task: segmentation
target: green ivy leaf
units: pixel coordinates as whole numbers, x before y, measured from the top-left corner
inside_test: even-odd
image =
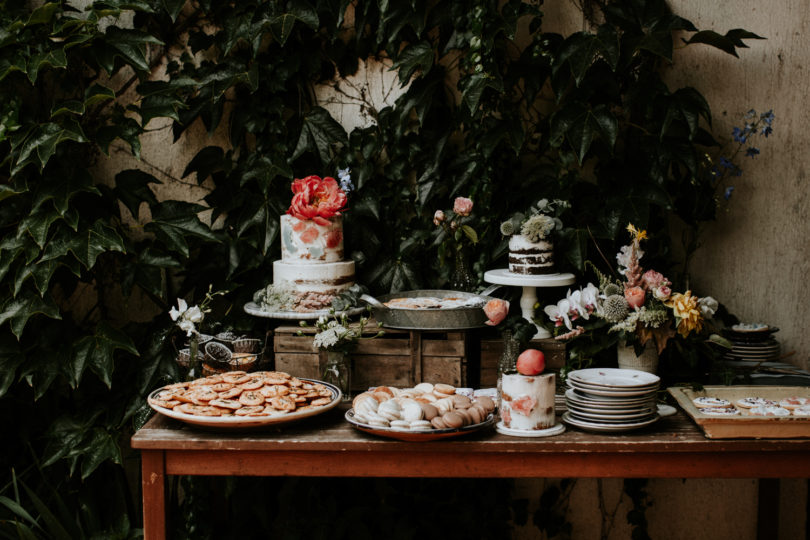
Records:
[[[319,19],[316,11],[308,4],[300,0],[295,0],[290,2],[288,7],[289,11],[279,16],[269,19],[262,25],[269,28],[274,38],[281,46],[285,45],[294,28],[295,22],[300,21],[311,28],[316,30],[319,26]]]
[[[31,84],[35,84],[37,80],[40,70],[46,67],[51,67],[61,69],[67,67],[67,59],[64,48],[58,48],[48,51],[39,53],[32,56],[27,65],[27,74]]]
[[[59,3],[48,2],[42,5],[33,11],[25,24],[26,27],[41,24],[47,24],[51,22],[55,13],[61,10]]]
[[[65,114],[83,115],[85,111],[85,106],[83,102],[76,100],[69,100],[59,104],[55,104],[51,111],[51,118]]]
[[[139,114],[141,118],[141,126],[145,128],[152,118],[170,118],[177,122],[180,121],[178,113],[178,109],[186,107],[185,103],[172,96],[166,95],[151,95],[143,98],[140,106],[131,105],[128,109],[133,110]]]
[[[50,296],[43,298],[31,291],[23,291],[20,295],[9,299],[5,302],[0,310],[0,325],[9,322],[13,334],[19,339],[23,332],[25,326],[31,317],[38,314],[44,315],[53,319],[61,320],[61,315],[59,309],[53,302]]]
[[[40,248],[44,248],[50,226],[61,217],[53,208],[45,210],[41,209],[24,218],[19,227],[20,230],[27,232]]]
[[[4,396],[16,378],[16,370],[25,360],[25,356],[20,348],[19,343],[11,339],[4,337],[0,343],[0,399]]]
[[[567,228],[562,230],[558,233],[562,246],[564,246],[563,252],[564,258],[568,261],[580,272],[585,272],[585,263],[588,259],[587,254],[587,247],[589,240],[588,230],[584,229]]]
[[[196,176],[197,184],[201,184],[214,172],[225,170],[230,166],[226,163],[224,150],[220,147],[216,146],[209,146],[200,150],[191,160],[183,172],[182,177],[184,178],[193,172],[197,172]]]
[[[581,32],[573,34],[566,39],[562,46],[553,71],[555,75],[559,69],[567,63],[570,68],[577,87],[581,84],[591,66],[598,60],[603,59],[614,71],[619,59],[619,39],[614,29],[608,25],[601,25],[596,35],[586,32]]]
[[[132,118],[123,118],[115,120],[115,125],[101,127],[97,132],[95,136],[98,146],[105,154],[109,156],[109,147],[113,140],[119,138],[128,144],[133,155],[139,160],[141,147],[139,137],[143,130],[136,120]]]
[[[83,452],[83,458],[81,468],[81,475],[83,481],[94,472],[99,465],[108,460],[120,465],[122,462],[120,450],[117,444],[109,432],[101,428],[97,428],[93,430],[91,438],[84,447]]]
[[[129,169],[118,173],[115,177],[115,187],[113,191],[119,200],[123,203],[133,216],[138,219],[140,206],[144,201],[150,206],[158,204],[157,198],[149,187],[150,184],[162,185],[161,181],[152,175],[137,169]]]
[[[25,281],[30,277],[34,278],[34,283],[41,296],[44,297],[47,292],[49,283],[59,264],[56,260],[50,260],[45,262],[41,262],[31,265],[24,265],[19,268],[15,280],[14,297],[20,292]]]
[[[121,331],[102,321],[96,328],[93,335],[83,337],[74,343],[70,360],[67,371],[69,382],[74,388],[78,387],[86,368],[90,368],[108,388],[112,386],[112,374],[114,367],[114,355],[116,350],[123,350],[136,356],[140,354],[129,337]]]
[[[177,251],[185,257],[189,257],[189,249],[186,236],[194,236],[211,241],[218,241],[217,236],[211,231],[209,227],[202,223],[196,213],[206,209],[202,206],[176,201],[166,201],[152,208],[152,221],[145,226],[145,231],[155,233],[159,239],[165,243],[168,249]]]
[[[164,9],[169,15],[172,21],[175,22],[178,16],[186,2],[186,0],[160,0],[161,4]]]
[[[97,59],[103,68],[111,75],[114,71],[115,56],[123,58],[127,63],[137,70],[147,72],[150,68],[146,55],[146,44],[164,45],[162,41],[147,33],[132,29],[124,29],[111,25],[106,31],[104,43],[98,42],[94,49],[97,54]]]
[[[106,224],[101,220],[97,220],[92,226],[84,231],[80,234],[75,235],[68,244],[67,248],[82,264],[85,268],[90,269],[94,266],[99,255],[106,252],[111,251],[125,252],[125,246],[123,240],[116,230]]]
[[[575,152],[581,165],[594,139],[597,135],[602,138],[608,147],[612,150],[618,133],[618,121],[612,113],[603,104],[591,109],[586,105],[575,101],[567,104],[559,111],[552,116],[551,123],[551,134],[552,140],[559,144],[564,136]]]
[[[320,107],[315,107],[304,116],[300,135],[292,159],[296,159],[308,151],[315,151],[325,165],[330,162],[334,153],[338,147],[344,147],[348,145],[348,137],[342,126],[324,109]]]
[[[116,99],[115,91],[98,83],[94,83],[85,91],[84,98],[84,106],[89,107],[104,102]]]
[[[403,85],[407,84],[413,74],[418,71],[423,75],[428,73],[432,67],[434,62],[435,53],[431,44],[426,41],[408,45],[398,54],[391,70],[397,70],[400,83]]]
[[[722,35],[714,31],[708,30],[697,32],[688,39],[682,39],[688,45],[698,43],[707,44],[734,56],[739,57],[735,48],[747,48],[747,45],[741,40],[746,39],[764,39],[764,38],[746,30],[742,29],[733,29]]]

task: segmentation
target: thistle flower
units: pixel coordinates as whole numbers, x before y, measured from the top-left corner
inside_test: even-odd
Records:
[[[529,218],[521,227],[521,233],[531,242],[537,242],[547,237],[554,228],[555,224],[553,219],[551,217],[543,215],[536,215]]]
[[[510,220],[500,223],[500,231],[502,235],[507,236],[512,236],[515,232],[515,227],[514,223]]]
[[[603,292],[606,297],[623,294],[623,288],[619,285],[612,282],[608,282],[604,287]]]
[[[604,317],[608,322],[617,323],[627,317],[629,312],[629,306],[623,295],[615,294],[606,298],[603,304]]]

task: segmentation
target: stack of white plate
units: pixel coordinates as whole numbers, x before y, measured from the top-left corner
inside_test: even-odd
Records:
[[[568,374],[567,379],[569,387],[565,394],[567,411],[562,416],[563,421],[573,426],[586,430],[600,432],[623,432],[647,426],[659,419],[656,401],[656,395],[661,379],[656,375],[637,370],[608,368],[593,368],[574,371]]]

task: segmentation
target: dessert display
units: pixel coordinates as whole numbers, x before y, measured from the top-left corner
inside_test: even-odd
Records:
[[[245,420],[275,419],[308,415],[326,410],[339,402],[340,391],[324,382],[293,377],[287,373],[275,371],[258,371],[250,373],[243,371],[230,371],[185,382],[174,383],[155,390],[147,398],[148,404],[156,411],[171,417],[186,420],[193,418],[215,419],[235,423]]]
[[[715,416],[731,416],[735,415],[767,417],[787,417],[792,415],[807,416],[801,412],[797,413],[810,404],[810,397],[789,396],[778,400],[755,396],[749,396],[738,399],[733,402],[722,398],[710,396],[695,397],[692,401],[700,413]]]
[[[563,227],[558,216],[567,206],[566,201],[542,199],[532,206],[527,214],[519,213],[501,224],[500,230],[503,235],[509,237],[508,271],[512,273],[526,275],[541,275],[554,273],[554,246],[552,236],[553,230]]]

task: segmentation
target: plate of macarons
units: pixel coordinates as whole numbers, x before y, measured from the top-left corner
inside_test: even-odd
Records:
[[[411,442],[422,442],[465,435],[495,425],[495,402],[490,396],[482,395],[478,396],[447,384],[420,383],[411,388],[399,388],[388,386],[375,387],[356,396],[352,402],[352,408],[345,413],[345,418],[354,428],[373,435]]]

